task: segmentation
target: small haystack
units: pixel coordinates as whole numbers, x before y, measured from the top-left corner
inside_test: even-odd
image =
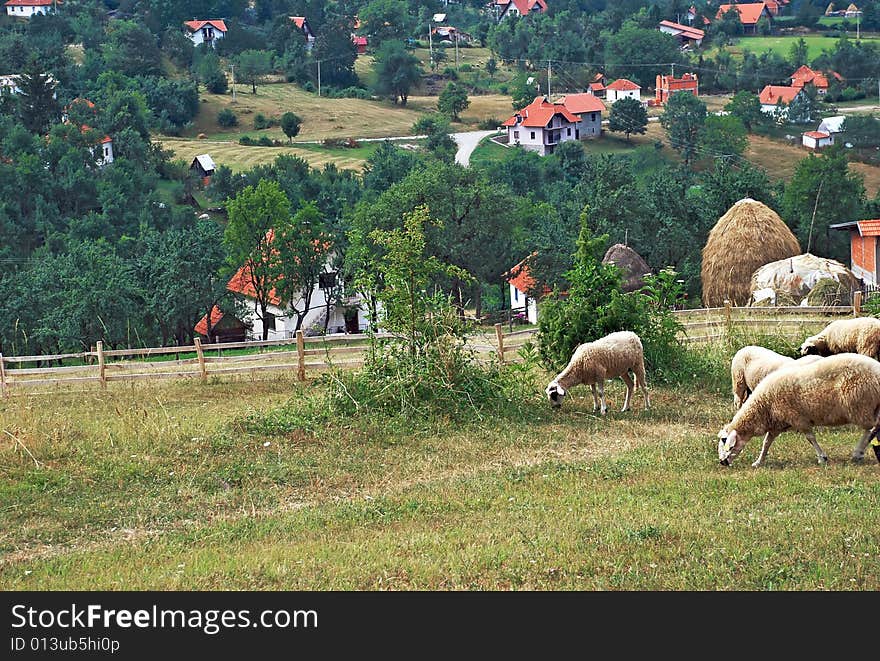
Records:
[[[650,267],[638,253],[624,244],[618,243],[609,247],[602,260],[603,264],[613,263],[621,270],[623,278],[622,283],[622,290],[627,293],[640,289],[644,284],[643,276],[651,273]]]
[[[751,304],[760,306],[771,305],[848,305],[853,291],[858,287],[858,280],[849,268],[840,262],[806,253],[801,255],[765,264],[754,273],[751,282]]]
[[[800,254],[800,247],[796,238],[777,213],[762,203],[747,197],[735,203],[719,220],[710,232],[707,242],[702,252],[702,302],[705,307],[721,307],[727,299],[734,305],[743,306],[749,303],[751,291],[750,286],[753,273],[765,264]]]

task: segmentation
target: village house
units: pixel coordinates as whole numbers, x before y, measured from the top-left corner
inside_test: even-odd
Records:
[[[792,87],[803,88],[810,84],[815,88],[818,95],[822,96],[826,94],[832,82],[842,83],[845,79],[838,73],[833,71],[829,72],[815,71],[804,64],[794,72],[790,77]]]
[[[70,102],[70,104],[63,109],[61,117],[63,123],[67,124],[71,123],[71,111],[75,109],[79,109],[79,114],[73,119],[78,120],[87,119],[90,115],[97,118],[97,110],[95,104],[88,99],[77,97]],[[114,162],[113,141],[110,136],[104,135],[100,142],[89,147],[90,152],[95,159],[95,163],[99,168],[110,164]],[[93,129],[87,124],[81,124],[80,129],[83,135],[90,133]]]
[[[654,105],[663,105],[668,101],[671,95],[680,92],[690,93],[694,96],[699,96],[699,83],[697,74],[691,73],[685,73],[679,79],[671,75],[657,75],[656,80]]]
[[[561,97],[558,102],[562,104],[565,108],[580,120],[575,129],[575,139],[581,139],[598,138],[602,132],[602,114],[606,109],[603,101],[591,93],[579,93],[571,94]]]
[[[495,0],[490,4],[498,19],[500,21],[511,16],[520,16],[532,13],[539,13],[547,11],[547,4],[546,0]]]
[[[526,292],[534,290],[535,282],[529,272],[527,262],[534,254],[520,262],[503,275],[509,286],[510,312],[522,314],[524,318],[523,320],[536,325],[538,316],[537,300]]]
[[[56,4],[61,4],[60,1],[52,0],[9,0],[4,3],[6,8],[7,15],[18,18],[29,18],[36,14],[44,14],[54,13]]]
[[[18,74],[9,74],[5,75],[0,75],[0,94],[7,93],[5,94],[15,95],[21,93],[19,85],[20,78]],[[57,87],[58,81],[50,74],[41,74],[44,76],[47,83]],[[53,98],[57,98],[57,92],[53,92]]]
[[[697,10],[695,6],[691,5],[687,11],[684,17],[684,21],[689,25],[693,26],[693,25],[697,19]],[[702,16],[702,22],[701,20],[703,26],[710,25],[710,20],[706,16]]]
[[[316,37],[308,22],[307,18],[300,16],[290,16],[289,18],[303,34],[306,40],[306,48],[310,50],[313,47]]]
[[[834,144],[833,136],[829,133],[816,130],[818,131],[810,131],[802,133],[802,143],[805,148],[816,151]]]
[[[587,92],[601,98],[606,98],[606,91],[607,79],[603,73],[596,73],[588,86]]]
[[[432,35],[439,43],[446,44],[452,44],[456,43],[469,45],[472,41],[472,36],[468,33],[463,32],[452,26],[437,26],[432,29]]]
[[[359,36],[355,34],[352,34],[351,37],[357,51],[357,54],[360,55],[366,54],[367,50],[368,42],[368,38],[365,36]]]
[[[208,44],[213,48],[218,40],[224,38],[227,31],[227,28],[224,21],[219,19],[199,20],[185,21],[186,34],[196,47],[202,44]]]
[[[605,87],[607,102],[611,104],[622,98],[633,98],[641,102],[641,87],[635,83],[627,79],[622,78],[614,81]]]
[[[190,165],[190,171],[194,173],[201,181],[204,186],[210,185],[210,180],[216,169],[216,165],[212,158],[209,154],[196,155]]]
[[[552,153],[558,144],[570,140],[579,139],[579,126],[582,120],[563,105],[549,102],[545,96],[538,96],[529,105],[517,112],[501,125],[507,129],[508,145],[518,145],[527,150],[535,151],[542,156]]]
[[[759,97],[762,112],[776,117],[785,118],[788,114],[788,107],[793,100],[802,93],[802,89],[788,86],[767,85],[761,91]]]
[[[664,33],[669,34],[677,38],[682,48],[687,48],[693,46],[700,46],[705,36],[705,32],[699,29],[666,20],[662,20],[659,25],[659,30]]]
[[[851,271],[868,285],[877,286],[880,282],[878,275],[878,266],[880,259],[880,219],[870,219],[831,225],[830,229],[850,232],[851,260]]]
[[[772,25],[773,16],[765,2],[760,3],[728,4],[721,4],[716,15],[716,20],[720,20],[725,13],[732,10],[739,12],[739,17],[743,27],[744,34],[757,34],[757,26],[759,21],[763,18],[767,19]]]

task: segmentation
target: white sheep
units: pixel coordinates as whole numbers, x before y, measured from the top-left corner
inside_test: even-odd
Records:
[[[735,408],[739,409],[758,384],[769,374],[782,367],[798,364],[808,364],[822,358],[816,355],[804,356],[796,360],[790,357],[779,354],[762,346],[749,345],[740,349],[734,356],[731,362],[731,382]]]
[[[718,455],[722,465],[729,465],[753,436],[766,434],[759,456],[751,466],[758,467],[763,463],[774,439],[781,433],[788,430],[798,431],[805,435],[815,450],[820,464],[827,462],[827,456],[817,442],[812,429],[817,426],[837,426],[853,424],[866,430],[852,452],[853,461],[862,461],[868,443],[880,433],[880,362],[858,354],[847,353],[833,356],[805,365],[794,365],[779,369],[768,376],[760,383],[727,425],[719,432]],[[875,445],[875,451],[880,462],[880,450]]]
[[[841,353],[857,353],[875,358],[880,358],[880,320],[872,317],[860,317],[858,318],[837,320],[829,324],[819,333],[806,339],[801,346],[801,355],[815,354],[825,356]]]
[[[636,383],[645,396],[645,410],[649,409],[650,402],[646,384],[643,348],[640,338],[634,333],[627,330],[610,334],[598,340],[580,345],[576,348],[566,368],[555,377],[545,389],[552,406],[560,407],[567,392],[572,387],[579,384],[587,384],[591,386],[594,403],[594,411],[600,408],[602,416],[606,414],[607,408],[604,391],[605,380],[620,377],[626,385],[626,394],[622,411],[628,411],[633,391],[633,381],[628,372],[633,371]]]

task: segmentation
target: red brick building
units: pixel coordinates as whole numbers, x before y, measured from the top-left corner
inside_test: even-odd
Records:
[[[880,264],[880,255],[877,254],[880,247],[880,219],[871,219],[838,224],[829,226],[830,228],[850,232],[851,258],[851,269],[855,275],[868,284],[875,285],[880,284],[880,278],[878,278],[878,264]]]
[[[655,95],[655,101],[653,105],[661,105],[666,103],[672,94],[683,91],[690,93],[695,96],[699,95],[698,78],[696,73],[686,73],[680,78],[676,78],[672,76],[660,75],[656,76]]]

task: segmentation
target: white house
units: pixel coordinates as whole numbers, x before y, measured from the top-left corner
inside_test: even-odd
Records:
[[[60,4],[60,0],[56,4],[55,0],[9,0],[4,3],[6,8],[6,15],[21,18],[29,18],[36,14],[45,14],[54,13],[55,9],[55,5]]]
[[[547,5],[546,0],[495,0],[492,4],[499,21],[503,20],[510,16],[520,16],[532,13],[547,12]]]
[[[673,22],[674,21],[662,20],[659,25],[659,30],[664,33],[669,34],[677,38],[683,48],[691,45],[700,46],[705,36],[705,32],[699,29]]]
[[[96,156],[96,163],[100,166],[108,165],[114,162],[113,143],[112,139],[108,136],[104,136],[99,147],[97,146],[91,149],[93,156],[97,150],[100,149],[100,156]]]
[[[569,112],[578,117],[580,121],[576,127],[575,134],[576,139],[600,137],[602,130],[602,114],[606,109],[602,100],[593,94],[587,93],[571,94],[562,97],[559,101]]]
[[[187,35],[196,47],[204,43],[215,47],[216,41],[223,38],[227,32],[227,28],[223,20],[214,19],[208,20],[194,20],[184,22]]]
[[[303,34],[306,40],[306,47],[308,51],[313,47],[316,37],[306,18],[302,16],[289,16],[290,19]]]
[[[769,115],[785,117],[788,113],[788,107],[793,100],[802,92],[802,88],[785,86],[767,85],[761,91],[759,97],[762,112]]]
[[[0,93],[7,93],[13,95],[18,94],[22,91],[19,86],[20,78],[19,74],[9,74],[5,75],[0,75]],[[58,81],[50,74],[41,74],[50,85],[57,86]],[[53,97],[57,99],[57,93],[53,92]]]
[[[536,324],[538,312],[536,299],[527,293],[534,288],[535,282],[528,271],[527,257],[503,275],[509,284],[510,310],[515,313],[523,314],[529,323]]]
[[[820,131],[809,131],[802,134],[802,144],[809,149],[817,150],[834,144],[834,139],[832,135],[828,133]]]
[[[550,103],[544,95],[534,98],[532,103],[516,113],[501,125],[507,129],[509,145],[521,145],[525,149],[538,152],[542,156],[552,153],[557,145],[568,140],[575,140],[579,138],[578,128],[581,121],[580,117],[572,113],[562,104]]]
[[[606,86],[606,100],[611,104],[622,98],[634,98],[639,101],[641,101],[640,93],[642,88],[635,83],[627,79],[618,79]]]

